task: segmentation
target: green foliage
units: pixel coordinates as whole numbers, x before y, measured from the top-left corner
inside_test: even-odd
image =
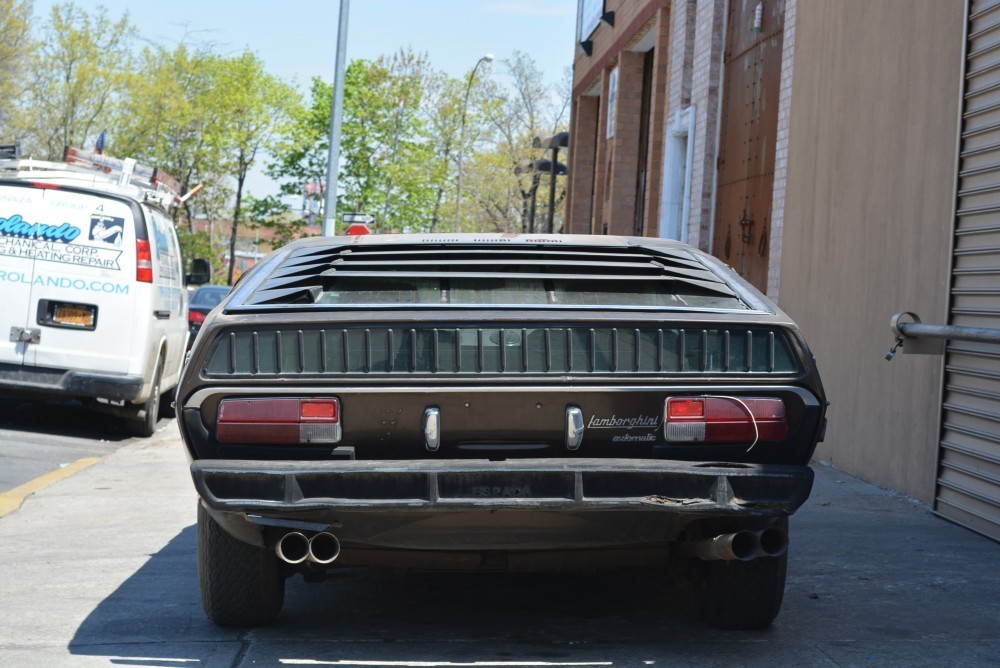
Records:
[[[278,248],[304,236],[307,221],[293,213],[290,206],[279,197],[271,195],[260,198],[248,196],[245,202],[246,218],[250,227],[263,232],[263,237],[271,248]]]
[[[117,21],[110,19],[106,9],[100,6],[91,13],[68,2],[52,8],[41,46],[32,56],[30,83],[22,99],[15,128],[24,139],[26,152],[45,159],[61,159],[65,145],[90,146],[104,127],[114,127],[121,114],[121,104],[127,93],[128,75],[133,65],[132,44],[136,31],[126,15]]]
[[[0,140],[21,139],[26,155],[59,160],[65,144],[89,148],[102,129],[109,130],[108,154],[153,164],[177,178],[184,193],[202,184],[204,189],[182,204],[178,213],[187,255],[211,258],[218,269],[230,275],[225,257],[234,255],[238,236],[252,230],[256,242],[280,245],[304,233],[304,226],[322,214],[333,84],[314,78],[305,101],[295,87],[269,73],[253,51],[222,56],[214,47],[183,42],[169,47],[151,42],[139,48],[127,14],[114,21],[101,6],[89,11],[71,3],[55,5],[45,23],[31,30],[32,0],[0,0]],[[494,66],[481,62],[460,78],[434,71],[424,56],[405,48],[390,56],[352,62],[347,69],[337,210],[374,214],[376,232],[419,232],[453,230],[518,231],[525,227],[524,193],[530,192],[531,175],[518,177],[513,171],[520,161],[548,157],[531,146],[533,137],[562,130],[570,91],[565,81],[559,91],[545,84],[537,65],[522,52]],[[265,172],[280,184],[281,197],[254,197],[245,191],[246,177],[264,153],[271,157]],[[539,181],[537,229],[543,229],[549,188],[547,175]],[[457,220],[459,171],[462,175],[461,220]],[[292,210],[289,198],[304,198],[303,210]],[[556,202],[563,202],[565,179],[559,179]],[[561,229],[561,212],[557,210],[556,230]]]
[[[196,258],[209,259],[213,269],[213,283],[217,283],[219,262],[216,249],[212,244],[209,233],[205,231],[192,232],[182,227],[177,227],[178,239],[183,257],[187,263]]]
[[[231,166],[225,159],[223,150],[227,140],[221,120],[224,113],[217,92],[221,86],[222,58],[205,49],[194,49],[183,43],[171,50],[158,46],[145,47],[141,55],[138,68],[130,77],[130,94],[124,104],[125,112],[109,147],[116,154],[132,156],[165,170],[180,182],[183,193],[203,183],[207,190],[184,203],[181,210],[188,227],[192,227],[195,214],[217,219],[228,206],[228,198],[205,197],[212,190],[229,194],[228,180]]]
[[[13,111],[13,103],[24,91],[27,66],[36,46],[29,29],[33,6],[32,0],[0,0],[0,141],[8,141],[14,138],[8,136],[10,122]]]

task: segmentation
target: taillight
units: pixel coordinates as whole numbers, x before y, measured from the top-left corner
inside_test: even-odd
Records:
[[[788,429],[784,402],[779,398],[727,397],[712,396],[708,397],[671,397],[667,399],[665,409],[665,439],[670,442],[741,443],[775,442],[787,439]]]
[[[189,311],[189,325],[200,324],[204,322],[206,318],[206,314],[199,311]]]
[[[141,239],[136,239],[136,279],[138,282],[153,283],[153,269],[151,249],[149,240]]]
[[[221,443],[273,443],[288,444],[311,443],[338,443],[341,438],[340,411],[339,399],[334,398],[272,398],[268,399],[229,399],[219,402],[216,437]]]

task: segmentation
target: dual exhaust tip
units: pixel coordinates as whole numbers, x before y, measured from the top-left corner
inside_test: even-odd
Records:
[[[333,534],[326,532],[320,532],[310,538],[300,532],[291,532],[284,535],[275,546],[276,555],[287,564],[299,564],[306,561],[321,565],[329,564],[337,559],[341,551],[340,542]]]
[[[703,560],[749,561],[761,557],[777,557],[787,553],[788,541],[787,532],[782,528],[775,526],[757,531],[744,530],[695,541],[686,544],[686,552]]]

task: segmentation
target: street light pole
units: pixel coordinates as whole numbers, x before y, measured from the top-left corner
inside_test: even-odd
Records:
[[[488,53],[479,59],[473,69],[470,73],[467,86],[465,93],[462,113],[460,134],[458,152],[458,175],[456,201],[456,209],[455,232],[460,232],[462,188],[463,172],[463,163],[466,123],[467,110],[468,102],[475,73],[479,67],[484,62],[492,62],[494,58],[493,54]]]
[[[336,232],[336,208],[338,185],[341,129],[342,121],[348,20],[350,0],[340,0],[340,5],[334,87],[331,114],[330,140],[327,171],[326,194],[324,209],[323,236],[334,236]]]

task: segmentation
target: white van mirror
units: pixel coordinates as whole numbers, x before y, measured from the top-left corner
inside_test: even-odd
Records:
[[[186,275],[185,280],[187,285],[200,285],[208,283],[211,279],[211,267],[209,261],[203,258],[197,258],[192,260],[191,265],[191,272]]]

